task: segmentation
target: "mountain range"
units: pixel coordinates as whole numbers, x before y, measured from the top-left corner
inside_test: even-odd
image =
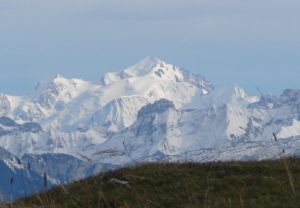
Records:
[[[47,174],[48,187],[66,183],[93,175],[100,172],[138,163],[157,161],[187,161],[206,162],[211,161],[275,159],[285,156],[300,156],[300,89],[287,89],[279,96],[266,95],[250,96],[241,88],[237,86],[217,88],[202,76],[193,74],[182,68],[167,63],[157,58],[148,57],[136,64],[119,72],[107,73],[97,81],[92,82],[79,79],[68,79],[58,75],[48,81],[38,83],[31,92],[23,96],[15,96],[0,94],[0,173],[5,175],[6,180],[0,184],[0,194],[3,201],[11,200],[44,190],[43,175]],[[11,184],[11,178],[15,179]]]

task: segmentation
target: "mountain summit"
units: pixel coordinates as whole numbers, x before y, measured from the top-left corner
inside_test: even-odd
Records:
[[[16,158],[5,163],[5,169],[18,167],[20,174],[25,174],[29,164],[32,175],[38,175],[40,179],[47,172],[51,184],[58,184],[89,176],[99,171],[103,171],[138,162],[155,161],[179,161],[254,160],[279,158],[284,152],[285,156],[300,156],[300,125],[299,90],[286,89],[280,97],[265,95],[261,97],[247,95],[241,87],[236,86],[216,88],[201,75],[197,75],[178,67],[156,58],[147,57],[138,63],[118,72],[105,73],[99,82],[94,82],[77,79],[69,79],[58,75],[48,81],[40,82],[31,93],[20,97],[0,94],[0,147]],[[25,195],[20,194],[13,197],[20,197]],[[274,142],[273,135],[278,136]]]

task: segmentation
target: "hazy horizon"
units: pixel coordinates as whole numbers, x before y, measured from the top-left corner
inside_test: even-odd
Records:
[[[109,2],[92,0],[85,1],[77,0],[57,0],[42,2],[35,0],[30,0],[25,2],[16,0],[0,0],[0,73],[0,92],[15,95],[21,95],[33,89],[35,84],[42,80],[46,80],[57,74],[70,78],[75,77],[87,80],[99,80],[104,73],[110,71],[119,71],[137,62],[147,56],[159,57],[167,62],[184,68],[194,73],[203,75],[217,87],[236,84],[242,87],[250,94],[259,94],[257,88],[261,89],[264,93],[279,94],[286,88],[299,88],[298,79],[300,72],[300,30],[298,26],[300,2],[295,0],[280,1],[276,0],[256,0],[249,2],[242,2],[235,0],[172,1],[168,0],[161,2],[156,0],[142,2],[134,0],[119,2],[115,0]]]

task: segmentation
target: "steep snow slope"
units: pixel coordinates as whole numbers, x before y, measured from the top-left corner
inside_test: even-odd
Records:
[[[182,104],[185,99],[190,99],[191,94],[197,87],[200,91],[205,93],[213,88],[211,84],[203,77],[198,75],[194,75],[180,68],[166,63],[156,58],[152,59],[147,58],[139,63],[125,70],[121,73],[129,74],[128,78],[121,80],[126,80],[138,94],[141,94],[148,97],[149,99],[153,99],[162,98],[161,95],[167,95],[164,98],[171,100],[178,105]],[[187,89],[193,90],[191,91],[185,91],[185,95],[184,93],[177,95],[175,94],[182,92]],[[152,66],[150,67],[142,67],[145,65]],[[184,88],[182,89],[178,89],[179,86]]]
[[[7,116],[16,121],[19,125],[23,124],[27,125],[35,123],[40,125],[42,131],[34,132],[20,132],[15,128],[16,134],[3,135],[0,139],[0,144],[14,153],[20,156],[27,153],[44,153],[48,152],[67,153],[75,154],[84,151],[89,148],[94,148],[109,138],[110,134],[118,132],[130,126],[136,121],[138,112],[146,104],[155,102],[161,98],[165,98],[172,101],[178,109],[182,108],[185,104],[189,103],[196,93],[199,96],[207,94],[214,87],[200,75],[194,75],[180,68],[167,63],[157,58],[146,58],[140,62],[118,73],[109,73],[105,75],[100,83],[89,82],[78,79],[67,79],[59,75],[49,81],[39,83],[36,87],[34,91],[23,97],[14,97],[6,95],[0,95],[0,103],[3,116]]]
[[[149,103],[148,99],[144,97],[140,96],[136,96],[125,96],[115,99],[108,103],[100,110],[93,114],[91,121],[91,125],[101,126],[106,127],[108,131],[117,132],[133,124],[137,117],[138,110],[143,106]]]
[[[261,98],[248,96],[243,89],[236,87],[228,87],[212,90],[212,85],[201,76],[194,75],[178,67],[166,63],[156,58],[146,58],[137,64],[117,73],[107,73],[98,84],[76,79],[66,79],[59,75],[49,82],[40,83],[32,93],[24,97],[1,96],[1,104],[3,108],[3,114],[11,117],[18,121],[17,127],[1,126],[1,132],[0,145],[20,156],[24,154],[65,153],[73,155],[79,158],[83,155],[93,158],[93,154],[108,148],[113,148],[124,149],[124,144],[133,146],[135,156],[142,157],[158,154],[177,154],[194,149],[203,149],[222,148],[239,143],[251,141],[266,140],[275,132],[279,138],[286,138],[300,135],[299,114],[299,90],[286,90],[280,97],[266,96]],[[157,109],[161,103],[169,103],[164,111],[160,112],[145,113],[145,109],[152,108]],[[23,125],[34,125],[39,130],[19,131]],[[30,123],[25,121],[36,121]],[[141,142],[140,147],[137,141]]]
[[[21,132],[0,138],[0,145],[19,155],[30,153],[65,153],[73,155],[80,159],[85,157],[110,164],[120,165],[133,159],[143,160],[144,158],[183,154],[186,152],[207,149],[229,148],[235,145],[251,142],[257,142],[272,141],[272,133],[276,133],[279,139],[289,138],[300,135],[297,118],[300,116],[296,105],[298,101],[294,92],[285,93],[275,101],[274,107],[265,107],[257,97],[250,97],[240,88],[235,86],[218,89],[213,91],[206,96],[196,95],[192,101],[183,108],[176,108],[173,102],[166,99],[161,99],[150,105],[143,96],[133,96],[116,99],[104,106],[104,110],[94,113],[89,123],[73,132],[65,132],[53,130],[48,133],[43,131],[37,132]],[[114,131],[117,133],[103,133],[105,129],[109,132]],[[137,114],[133,109],[140,109]],[[117,124],[113,127],[112,123]],[[285,100],[293,100],[288,102]]]
[[[161,98],[166,98],[172,101],[178,109],[190,101],[196,93],[203,94],[207,94],[213,87],[204,77],[190,73],[180,68],[167,63],[157,58],[145,58],[144,60],[118,73],[107,73],[99,83],[86,81],[78,79],[67,79],[59,75],[49,81],[41,82],[36,86],[34,91],[23,97],[14,97],[2,94],[0,96],[0,115],[10,117],[20,122],[26,122],[30,121],[39,122],[45,130],[56,128],[68,132],[76,130],[79,127],[90,125],[92,119],[98,124],[104,122],[109,130],[114,132],[129,126],[135,121],[138,110],[145,104],[153,102]],[[95,120],[96,114],[107,117]],[[136,107],[131,105],[137,101]]]
[[[80,158],[81,153],[89,150],[95,148],[95,145],[103,143],[106,139],[106,136],[98,133],[93,132],[93,130],[84,131],[84,132],[79,131],[73,132],[63,132],[58,130],[48,131],[44,131],[38,123],[33,122],[29,122],[21,124],[17,123],[11,119],[6,117],[0,117],[0,146],[8,150],[19,157],[21,157],[25,154],[61,153],[65,153],[69,154],[76,155]]]
[[[175,105],[170,101],[162,99],[151,104],[145,106],[139,111],[137,120],[133,125],[121,132],[112,136],[108,141],[102,144],[93,155],[99,160],[114,164],[136,162],[134,161],[154,160],[176,156],[184,160],[184,155],[190,152],[194,152],[198,156],[195,158],[205,158],[205,154],[211,155],[210,157],[219,160],[241,159],[246,158],[266,159],[275,158],[281,155],[281,151],[285,148],[286,155],[291,155],[298,154],[299,148],[290,147],[286,144],[298,144],[300,140],[291,138],[300,135],[298,118],[300,110],[291,110],[291,106],[298,106],[294,102],[298,103],[298,94],[294,92],[284,92],[282,96],[276,101],[277,105],[272,109],[259,107],[261,101],[256,97],[247,96],[241,88],[235,87],[226,87],[212,91],[209,95],[199,97],[195,96],[193,101],[182,109],[176,109]],[[273,131],[280,140],[278,144],[273,137]],[[258,154],[257,151],[263,151],[265,154]]]
[[[50,81],[39,83],[33,92],[21,97],[0,94],[0,147],[4,148],[24,161],[31,164],[33,173],[40,176],[43,172],[47,172],[52,183],[64,183],[93,174],[99,171],[106,170],[138,162],[150,161],[173,160],[211,161],[220,160],[256,160],[277,158],[283,156],[300,156],[300,90],[287,89],[279,96],[265,95],[261,97],[248,96],[244,90],[237,86],[214,89],[212,85],[201,76],[192,74],[185,70],[167,63],[157,58],[147,58],[120,72],[105,74],[99,82],[90,82],[78,79],[67,79],[59,75]],[[27,178],[27,170],[15,163],[15,159],[8,160],[3,157],[0,165],[8,174],[13,174],[16,166],[21,176]],[[9,190],[7,184],[0,184],[5,190]],[[273,133],[277,136],[278,141],[274,140]]]
[[[34,193],[41,192],[39,191],[45,190],[43,177],[41,175],[27,167],[27,163],[25,163],[4,149],[0,147],[0,158],[1,156],[0,165],[0,171],[1,175],[0,186],[0,202],[2,202],[16,199],[17,198],[28,196]],[[48,187],[51,187],[51,181],[47,181]]]

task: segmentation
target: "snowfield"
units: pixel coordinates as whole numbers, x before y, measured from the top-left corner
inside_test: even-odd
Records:
[[[24,180],[31,180],[32,186],[25,190],[20,181],[12,186],[18,186],[18,191],[12,191],[8,182],[0,183],[1,199],[5,201],[28,195],[43,190],[43,174],[47,173],[50,185],[65,183],[92,175],[99,172],[135,163],[151,161],[189,161],[204,162],[213,161],[274,159],[286,156],[300,156],[300,90],[294,89],[285,90],[279,97],[268,95],[250,96],[239,86],[216,88],[202,76],[193,74],[181,68],[167,63],[157,58],[148,57],[136,64],[119,72],[105,74],[97,83],[78,79],[68,79],[59,75],[48,81],[38,83],[33,91],[22,97],[0,94],[0,142],[1,152],[0,171],[12,177]],[[273,137],[273,132],[277,137],[277,142]]]

